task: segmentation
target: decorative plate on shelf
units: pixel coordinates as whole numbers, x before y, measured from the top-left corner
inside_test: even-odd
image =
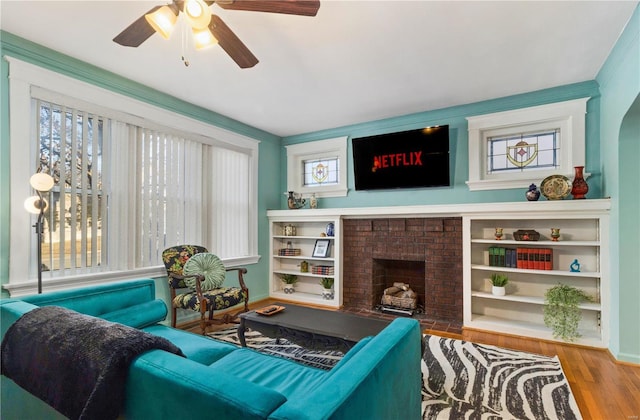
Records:
[[[560,175],[551,175],[543,180],[540,186],[540,190],[543,195],[549,200],[558,200],[563,199],[569,195],[571,191],[572,185],[570,180],[566,176]]]

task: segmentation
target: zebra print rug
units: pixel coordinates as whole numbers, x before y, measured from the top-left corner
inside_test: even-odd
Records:
[[[557,357],[549,357],[425,334],[422,362],[422,411],[424,420],[478,418],[495,420],[508,419],[545,420],[549,419],[578,420],[582,418],[559,361]],[[277,340],[263,336],[259,332],[248,330],[245,334],[247,346],[261,352],[294,360],[303,364],[326,370],[331,369],[344,355],[336,350],[327,352],[308,350],[284,339]],[[207,334],[211,338],[239,345],[236,326]]]
[[[465,418],[510,419],[559,419],[566,420],[582,418],[557,356],[550,357],[458,340],[425,335],[424,339],[425,345],[422,361],[423,385],[422,389],[423,409],[423,419],[461,419]]]

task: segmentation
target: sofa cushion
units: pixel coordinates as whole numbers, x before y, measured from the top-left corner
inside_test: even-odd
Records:
[[[190,360],[160,350],[153,350],[140,356],[133,364],[128,376],[126,409],[123,418],[132,419],[190,419],[243,420],[264,419],[286,401],[285,397],[269,387],[261,386],[223,372],[214,371]]]
[[[163,325],[155,325],[142,329],[147,332],[166,338],[181,349],[188,359],[192,360],[205,365],[209,365],[230,353],[239,349],[238,347],[232,344],[218,341],[199,335],[185,331],[168,327]]]
[[[141,328],[155,324],[165,319],[168,312],[166,305],[163,300],[158,299],[156,300],[142,303],[104,314],[99,315],[100,318],[113,322],[120,323],[135,328]]]
[[[246,348],[240,348],[217,361],[209,367],[215,372],[223,372],[272,389],[285,396],[289,400],[297,397],[308,398],[309,392],[319,385],[328,376],[326,371],[303,365],[286,359],[259,353]]]

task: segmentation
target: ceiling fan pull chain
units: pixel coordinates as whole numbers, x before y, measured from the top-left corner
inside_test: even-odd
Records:
[[[181,46],[182,52],[181,59],[187,68],[190,64],[189,60],[186,57],[186,45],[188,37],[187,30],[188,30],[187,25],[182,25],[181,42]]]

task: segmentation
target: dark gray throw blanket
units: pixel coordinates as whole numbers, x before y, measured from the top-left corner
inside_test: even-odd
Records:
[[[12,379],[20,386],[71,419],[116,419],[123,407],[126,380],[130,364],[138,355],[152,349],[160,349],[183,356],[182,351],[166,339],[120,324],[114,323],[56,306],[46,306],[32,310],[21,317],[9,328],[1,344],[1,373]]]

